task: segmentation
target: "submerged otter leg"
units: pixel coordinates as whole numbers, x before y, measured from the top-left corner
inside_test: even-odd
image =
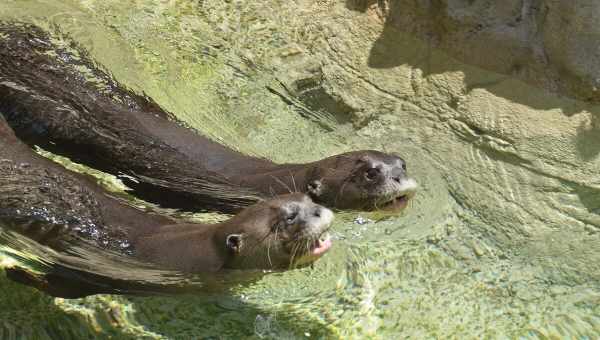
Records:
[[[49,295],[54,297],[69,298],[79,298],[96,294],[112,294],[119,293],[114,290],[106,287],[100,287],[88,282],[84,282],[76,280],[64,278],[53,273],[35,274],[23,268],[15,267],[5,269],[7,278],[18,283],[32,287]]]

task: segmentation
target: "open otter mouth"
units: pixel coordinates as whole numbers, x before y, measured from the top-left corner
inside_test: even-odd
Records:
[[[403,209],[407,206],[408,202],[412,196],[408,194],[404,194],[395,197],[385,202],[380,206],[381,210],[391,211],[395,211]]]
[[[324,233],[316,239],[310,243],[309,248],[304,254],[294,259],[293,264],[295,266],[300,267],[311,264],[319,258],[324,254],[330,249],[332,245],[332,241],[328,233]]]
[[[326,252],[331,248],[332,244],[331,238],[330,238],[329,234],[323,234],[325,235],[321,235],[318,239],[314,240],[310,247],[309,254],[313,256],[320,256]]]

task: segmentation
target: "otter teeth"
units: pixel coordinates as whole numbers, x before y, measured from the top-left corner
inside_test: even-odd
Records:
[[[330,248],[332,244],[331,239],[329,235],[329,233],[323,233],[314,241],[313,242],[311,252],[314,255],[320,255],[326,252]]]
[[[403,201],[408,199],[408,195],[407,194],[403,194],[394,197],[389,200],[384,202],[383,204],[385,205],[394,203],[398,201]]]
[[[329,238],[330,240],[330,236],[328,232],[325,232],[320,235],[319,236],[317,240],[317,242],[323,242],[328,240]]]

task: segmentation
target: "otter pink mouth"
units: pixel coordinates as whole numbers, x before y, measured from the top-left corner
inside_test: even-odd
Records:
[[[396,197],[389,201],[383,204],[382,209],[382,210],[389,211],[398,211],[403,209],[407,207],[408,202],[412,196],[413,195],[405,194]]]
[[[321,236],[310,245],[310,249],[303,255],[294,261],[295,266],[301,266],[311,264],[325,254],[332,246],[332,241],[329,235],[326,234]]]
[[[311,245],[310,255],[315,256],[320,256],[327,252],[331,247],[332,243],[331,239],[328,235],[324,240],[318,239],[317,240],[313,242],[312,247]]]

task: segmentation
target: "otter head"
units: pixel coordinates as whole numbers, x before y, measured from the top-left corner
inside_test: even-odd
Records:
[[[416,181],[407,175],[406,162],[398,156],[377,151],[366,150],[346,153],[330,157],[314,163],[307,174],[307,186],[306,190],[315,201],[324,205],[341,209],[399,211],[405,208],[408,202],[415,194],[417,186]]]
[[[227,232],[225,244],[230,255],[225,267],[232,269],[283,269],[305,265],[313,262],[330,249],[332,243],[327,231],[333,219],[333,214],[330,210],[315,203],[305,194],[293,193],[259,203],[244,210],[225,224],[233,227]]]

